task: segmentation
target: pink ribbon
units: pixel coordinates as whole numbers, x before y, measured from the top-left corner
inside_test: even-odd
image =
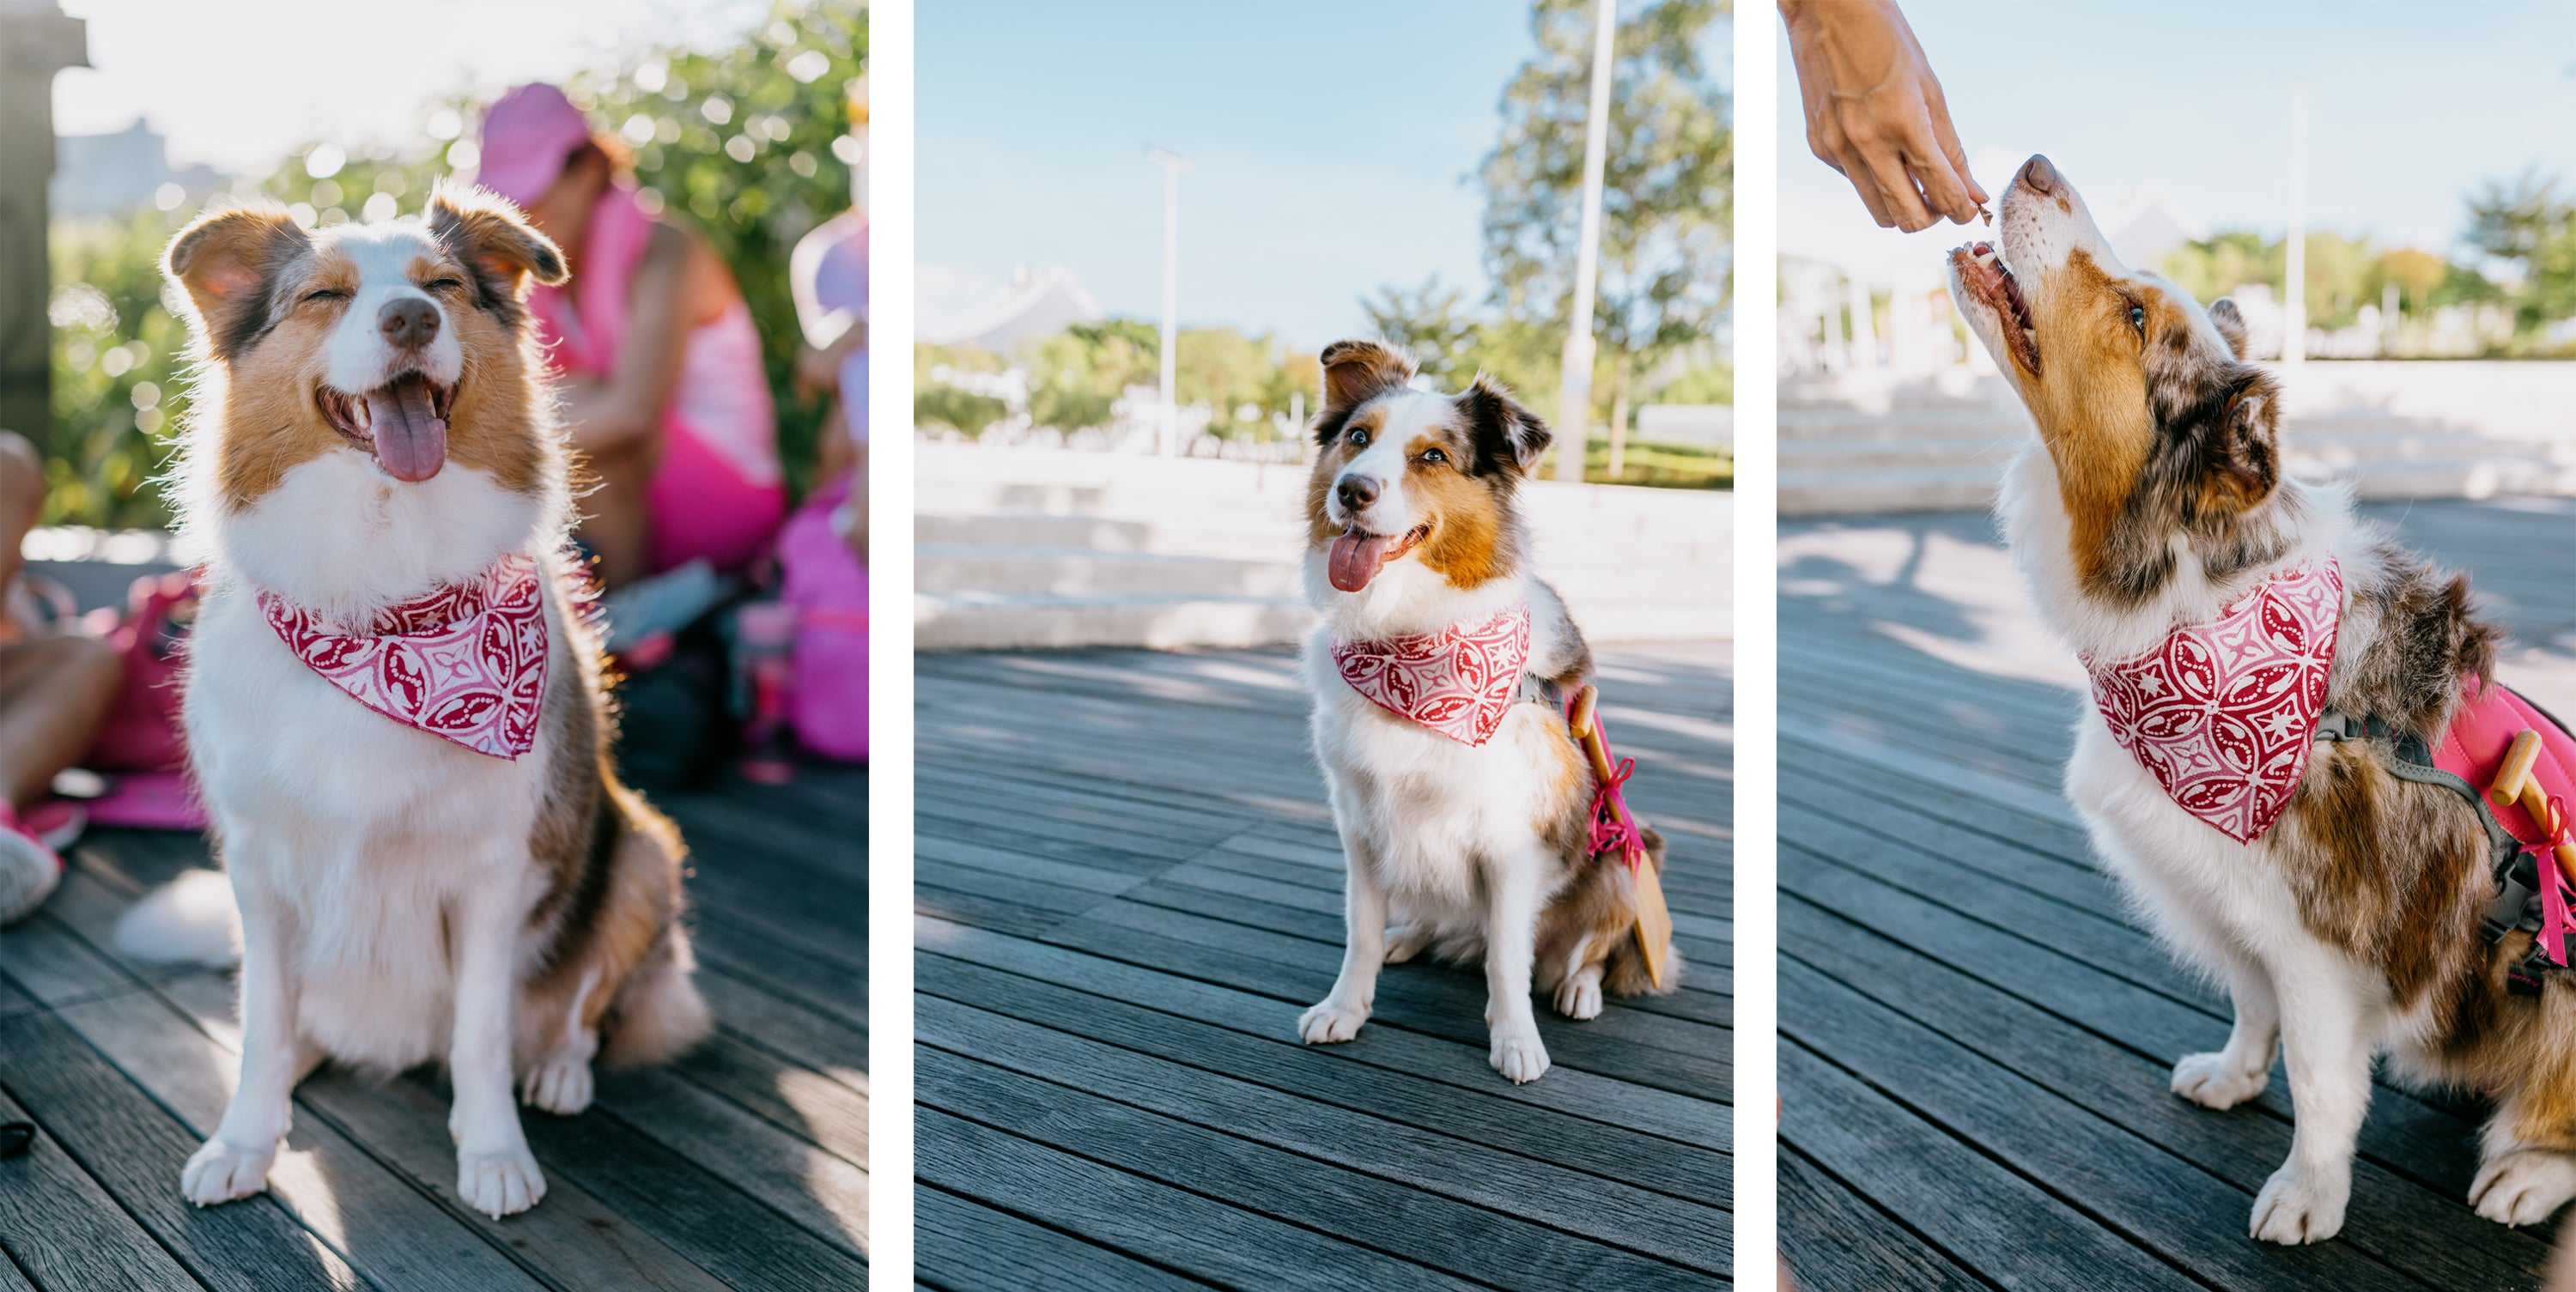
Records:
[[[1612,774],[1596,783],[1588,845],[1595,856],[1617,850],[1633,873],[1643,864],[1647,854],[1643,836],[1624,802],[1623,785],[1634,775],[1634,758],[1618,759],[1613,755],[1597,709],[1593,716],[1594,730],[1599,734],[1605,756],[1613,760]]]
[[[2569,895],[2570,877],[2560,870],[2555,849],[2568,844],[2570,837],[2563,799],[2554,795],[2548,799],[2548,818],[2543,839],[2525,848],[2535,856],[2540,884],[2544,921],[2537,937],[2552,962],[2562,967],[2567,966],[2566,937],[2576,931],[2576,915],[2571,915]]]

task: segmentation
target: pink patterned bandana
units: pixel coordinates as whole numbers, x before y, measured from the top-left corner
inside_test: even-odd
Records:
[[[2240,842],[2250,843],[2273,826],[2299,783],[2324,703],[2340,617],[2343,587],[2338,564],[2329,556],[2279,572],[2220,611],[2213,621],[2176,628],[2152,650],[2129,660],[2107,664],[2085,658],[2097,707],[2117,742],[2159,781],[2178,806]]]
[[[443,587],[382,612],[364,635],[343,635],[326,630],[313,614],[264,591],[257,597],[273,629],[296,657],[318,675],[369,708],[397,722],[483,754],[513,760],[533,747],[544,693],[549,636],[540,579],[532,559],[510,553],[471,583]]]
[[[1333,645],[1333,654],[1342,678],[1359,694],[1388,711],[1463,743],[1481,747],[1497,730],[1510,707],[1528,658],[1531,638],[1531,613],[1525,601],[1511,606],[1476,624],[1453,625],[1439,632]]]

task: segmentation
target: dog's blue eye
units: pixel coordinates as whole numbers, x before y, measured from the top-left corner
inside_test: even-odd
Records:
[[[1420,460],[1426,463],[1439,463],[1447,461],[1445,454],[1441,449],[1433,448],[1425,451]]]
[[[1369,432],[1364,428],[1354,428],[1349,435],[1350,443],[1355,447],[1363,447],[1368,444],[1370,439]]]
[[[424,285],[424,290],[435,291],[463,287],[462,281],[454,278],[441,278]]]
[[[2129,320],[2134,328],[2142,333],[2145,320],[2145,313],[2142,307],[2133,305],[2129,312]]]

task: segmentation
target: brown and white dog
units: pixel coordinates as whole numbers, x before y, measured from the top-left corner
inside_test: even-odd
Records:
[[[2229,985],[2236,1019],[2224,1049],[2181,1059],[2171,1089],[2212,1109],[2240,1105],[2265,1089],[2278,1042],[2285,1054],[2297,1122],[2291,1155],[2258,1193],[2248,1226],[2254,1238],[2283,1243],[2319,1242],[2340,1230],[2376,1054],[2409,1081],[2489,1091],[2497,1101],[2469,1197],[2480,1214],[2511,1225],[2540,1222],[2576,1192],[2576,991],[2561,979],[2534,997],[2509,992],[2506,969],[2532,945],[2527,933],[2485,942],[2479,918],[2496,891],[2481,817],[2459,793],[2392,774],[2390,737],[2313,744],[2270,828],[2244,844],[2185,810],[2118,740],[2102,712],[2087,708],[2064,783],[2102,858],[2159,935],[2185,960]],[[2000,257],[1981,243],[1951,253],[1952,296],[2034,417],[2039,437],[2009,471],[1999,511],[2043,619],[2089,661],[2139,659],[2181,626],[2211,622],[2250,591],[2304,569],[2340,568],[2340,622],[2324,681],[2323,704],[2438,744],[2467,677],[2488,678],[2499,634],[2474,614],[2465,577],[2444,574],[2353,514],[2347,492],[2301,483],[2282,472],[2275,379],[2246,360],[2246,325],[2230,301],[2203,308],[2168,281],[2119,263],[2074,188],[2041,156],[2024,165],[2001,201]]]
[[[513,1105],[514,1080],[533,1107],[577,1113],[592,1099],[591,1062],[658,1062],[691,1047],[710,1027],[681,918],[682,843],[672,824],[617,781],[606,758],[614,726],[580,572],[564,551],[571,510],[567,457],[522,299],[528,282],[564,279],[562,255],[509,205],[478,190],[439,189],[421,218],[307,231],[274,205],[218,211],[193,222],[169,246],[164,269],[192,306],[196,410],[183,446],[184,523],[208,558],[183,710],[190,751],[234,901],[189,901],[185,882],[141,904],[118,931],[121,946],[178,959],[239,918],[241,1082],[215,1134],[185,1165],[182,1192],[201,1206],[259,1192],[289,1124],[293,1086],[325,1057],[384,1072],[442,1059],[452,1074],[461,1199],[495,1217],[531,1207],[546,1190]],[[431,729],[488,717],[473,703],[409,723],[375,710],[289,641],[288,615],[355,651],[376,650],[392,609],[475,585],[494,570],[517,573],[525,670],[517,756],[467,747]],[[431,689],[478,650],[509,651],[499,637],[413,651]]]
[[[1592,674],[1590,652],[1553,589],[1530,573],[1515,491],[1551,437],[1543,422],[1482,375],[1455,397],[1414,390],[1412,361],[1381,343],[1343,340],[1325,348],[1304,583],[1322,620],[1303,651],[1313,738],[1346,856],[1346,952],[1332,993],[1300,1017],[1306,1043],[1349,1041],[1370,1015],[1379,968],[1422,952],[1486,967],[1491,1066],[1517,1084],[1539,1078],[1549,1065],[1529,1000],[1533,976],[1567,1018],[1597,1017],[1604,991],[1631,996],[1655,991],[1637,947],[1637,896],[1629,871],[1615,856],[1589,850],[1594,774],[1570,733],[1562,701],[1532,699],[1544,682],[1568,697]],[[1362,693],[1376,678],[1362,671],[1406,654],[1446,674],[1448,660],[1430,641],[1487,624],[1508,637],[1526,617],[1526,658],[1469,648],[1508,667],[1484,713],[1491,730],[1477,742],[1398,714],[1388,699],[1455,724],[1473,717],[1416,694]],[[1661,871],[1663,840],[1647,829],[1648,863]]]

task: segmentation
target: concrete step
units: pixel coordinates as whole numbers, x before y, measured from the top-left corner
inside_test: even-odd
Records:
[[[1183,596],[1294,598],[1301,596],[1297,565],[1284,561],[1256,561],[1162,554],[1150,551],[1113,551],[1082,547],[917,543],[915,549],[916,586],[926,589],[1073,596],[1136,594],[1160,597]]]
[[[1288,598],[1121,594],[1069,595],[952,591],[916,594],[915,645],[919,650],[1126,647],[1163,649],[1258,646],[1294,641],[1312,626],[1313,613],[1301,600]]]
[[[1956,467],[1939,467],[1858,471],[1823,469],[1780,470],[1778,481],[1778,514],[1785,516],[1983,509],[1991,504],[2001,478],[2001,463]]]
[[[945,545],[1029,548],[1079,548],[1112,553],[1140,553],[1247,561],[1290,560],[1303,548],[1303,526],[1288,521],[1257,518],[1230,522],[1216,519],[1163,521],[1039,513],[939,514],[925,512],[915,515],[916,546]]]
[[[1778,509],[1782,516],[1977,509],[1990,506],[2003,476],[2004,462],[1921,464],[1854,469],[1840,466],[1787,468],[1785,452],[1779,479]],[[2405,459],[2330,464],[2293,452],[2288,468],[2300,480],[2347,482],[2361,499],[2480,498],[2506,494],[2549,495],[2576,491],[2576,471],[2533,460],[2485,457]]]

